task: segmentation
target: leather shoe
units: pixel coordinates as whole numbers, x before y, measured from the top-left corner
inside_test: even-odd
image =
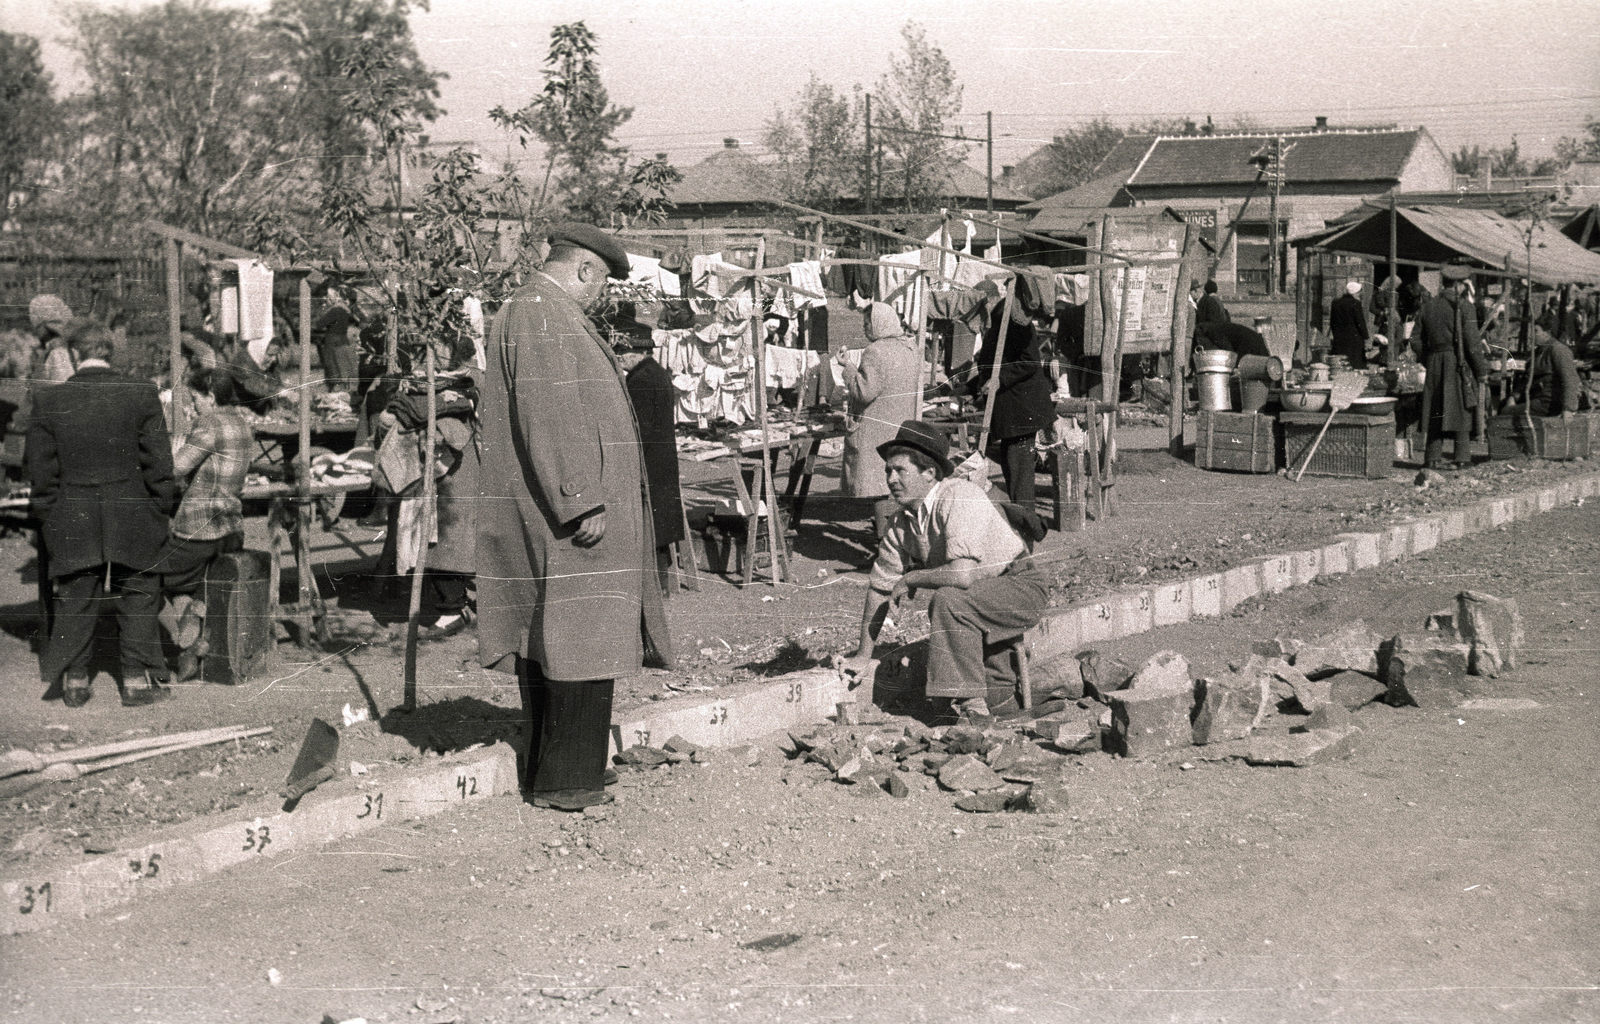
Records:
[[[580,811],[588,807],[612,803],[615,798],[602,790],[566,789],[532,794],[531,801],[534,806],[564,811]]]
[[[147,686],[137,689],[126,688],[121,695],[121,702],[124,707],[134,707],[147,706],[173,697],[173,691],[161,680],[148,672],[145,675]]]
[[[79,677],[66,679],[63,684],[62,700],[65,706],[71,708],[78,708],[87,703],[92,696],[91,684],[88,678]]]
[[[602,780],[604,786],[611,786],[616,784],[619,780],[619,775],[614,769],[606,768],[603,772]]]

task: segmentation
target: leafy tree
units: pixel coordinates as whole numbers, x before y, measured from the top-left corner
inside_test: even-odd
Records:
[[[13,195],[33,183],[34,169],[52,127],[55,105],[51,92],[51,80],[40,59],[37,38],[0,31],[0,222],[9,215]]]
[[[515,133],[522,148],[532,137],[544,144],[546,160],[544,174],[533,206],[540,211],[564,210],[566,216],[601,224],[610,223],[615,216],[660,221],[669,206],[665,192],[680,175],[663,161],[647,160],[629,166],[629,149],[614,142],[615,132],[632,118],[633,108],[613,106],[599,73],[597,36],[581,21],[553,27],[544,69],[545,86],[528,104],[513,113],[497,106],[489,115],[501,127]]]
[[[1450,157],[1456,174],[1478,177],[1487,166],[1492,179],[1523,177],[1546,177],[1556,174],[1571,161],[1572,157],[1563,155],[1562,144],[1558,143],[1555,156],[1530,163],[1521,153],[1517,138],[1513,136],[1508,146],[1490,148],[1486,151],[1475,145],[1469,149],[1464,145]]]
[[[411,0],[272,0],[262,27],[276,44],[284,67],[293,75],[293,85],[302,119],[308,124],[322,182],[336,182],[352,171],[364,174],[371,149],[379,145],[371,123],[363,120],[359,97],[360,76],[346,73],[346,64],[354,59],[369,67],[381,56],[385,83],[408,98],[409,114],[417,121],[432,122],[443,113],[436,104],[443,73],[426,66],[418,55],[409,24]],[[418,0],[417,6],[427,11],[427,0]]]
[[[1590,117],[1585,123],[1584,128],[1585,138],[1564,137],[1559,140],[1555,148],[1556,158],[1565,166],[1579,159],[1593,159],[1600,158],[1600,118]]]
[[[930,42],[923,27],[909,20],[901,30],[905,53],[890,58],[890,72],[880,79],[875,95],[882,99],[882,121],[873,128],[882,132],[883,145],[897,165],[893,169],[907,211],[931,204],[948,193],[950,172],[966,152],[966,147],[939,136],[950,135],[950,122],[962,109],[962,88],[957,82],[954,69],[939,47]]]
[[[764,185],[783,198],[830,211],[844,195],[859,194],[862,187],[863,147],[863,95],[858,85],[851,96],[836,90],[813,74],[788,110],[777,109],[765,124],[762,140],[766,149],[777,157],[774,165],[756,165]]]
[[[100,9],[86,5],[72,9],[67,19],[73,33],[71,41],[88,79],[88,91],[76,100],[78,139],[65,164],[62,213],[89,235],[115,234],[150,216],[215,237],[225,236],[255,210],[275,204],[299,187],[301,162],[307,143],[292,97],[276,87],[274,59],[247,11],[215,7],[209,0],[169,0],[159,5],[138,9]]]

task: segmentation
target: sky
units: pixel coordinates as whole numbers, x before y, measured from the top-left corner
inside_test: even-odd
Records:
[[[679,167],[701,161],[730,136],[753,148],[774,108],[791,103],[812,73],[836,88],[873,87],[901,47],[901,26],[914,19],[948,57],[965,92],[956,127],[981,141],[986,111],[994,114],[996,172],[1047,142],[1054,133],[1103,115],[1118,124],[1157,116],[1270,126],[1307,124],[1322,114],[1334,125],[1424,125],[1447,153],[1464,145],[1501,146],[1515,134],[1524,154],[1547,156],[1561,136],[1580,136],[1585,120],[1600,116],[1600,0],[1211,0],[1000,0],[654,0],[437,0],[411,20],[423,60],[448,74],[441,104],[449,113],[430,130],[435,140],[476,140],[492,158],[515,154],[515,143],[492,126],[485,113],[496,105],[519,108],[537,93],[551,26],[582,19],[599,37],[601,71],[614,102],[635,110],[617,137],[640,154],[663,152]],[[38,35],[58,84],[71,87],[77,79],[56,7],[40,0],[0,0],[0,28]],[[981,170],[984,150],[976,145],[965,158]],[[243,5],[263,9],[266,0],[244,0]]]

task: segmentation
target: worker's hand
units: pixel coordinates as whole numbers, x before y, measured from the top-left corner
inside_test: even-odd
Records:
[[[581,521],[574,536],[576,543],[583,547],[592,547],[600,542],[604,535],[606,527],[606,514],[604,510],[600,510],[593,513]]]
[[[894,615],[903,603],[915,597],[916,588],[907,583],[907,576],[902,576],[895,584],[889,595],[890,616]]]

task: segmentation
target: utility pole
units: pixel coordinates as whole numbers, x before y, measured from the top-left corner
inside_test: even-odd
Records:
[[[864,201],[866,213],[870,214],[874,213],[873,192],[871,96],[866,93],[865,100],[865,155],[864,178]]]
[[[994,187],[993,146],[993,133],[992,110],[986,113],[987,174],[987,186],[986,213],[992,216],[994,211],[993,199]]]
[[[1281,191],[1282,171],[1282,136],[1274,137],[1272,159],[1272,188],[1269,217],[1269,296],[1276,296],[1278,291],[1279,241],[1278,203]]]

